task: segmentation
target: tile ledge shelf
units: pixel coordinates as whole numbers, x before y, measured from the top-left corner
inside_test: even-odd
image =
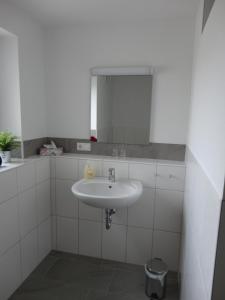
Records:
[[[91,160],[97,160],[112,161],[124,163],[129,162],[137,163],[157,164],[168,165],[181,166],[185,166],[185,161],[181,161],[156,159],[145,158],[125,157],[118,157],[99,155],[86,154],[70,153],[65,153],[62,155],[57,155],[55,156],[53,155],[49,157],[58,158],[66,158],[70,159],[74,158],[86,160],[90,159]],[[47,157],[45,156],[39,156],[42,157]]]
[[[49,143],[53,139],[57,146],[63,147],[65,154],[75,154],[79,155],[83,154],[92,155],[99,157],[107,157],[111,158],[114,146],[118,144],[102,143],[95,143],[91,142],[91,150],[88,154],[85,152],[77,152],[77,143],[80,142],[86,143],[90,143],[90,141],[86,139],[80,139],[48,137],[43,138],[28,140],[24,141],[24,156],[29,157],[38,153],[38,149],[45,143]],[[134,158],[160,160],[177,161],[182,162],[185,160],[185,156],[186,146],[182,144],[156,143],[150,143],[147,145],[125,145],[127,157],[130,158]]]
[[[11,159],[13,160],[9,163],[6,163],[1,166],[0,167],[0,174],[10,171],[16,168],[18,168],[22,166],[31,162],[36,161],[38,160],[47,158],[48,157],[37,155],[36,156],[32,156],[24,159]]]

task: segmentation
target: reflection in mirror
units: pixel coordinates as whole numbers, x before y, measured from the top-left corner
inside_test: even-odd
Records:
[[[111,143],[136,144],[148,144],[150,139],[150,120],[151,104],[152,82],[152,75],[100,75],[96,76],[92,76],[91,81],[91,136],[97,139],[98,142]]]

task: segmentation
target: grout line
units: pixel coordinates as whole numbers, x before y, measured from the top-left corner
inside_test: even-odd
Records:
[[[42,180],[38,182],[37,181],[35,185],[38,186],[48,181],[51,181],[51,177],[47,177],[49,178]]]
[[[37,187],[38,187],[37,182],[37,164],[35,161],[34,165],[35,171],[35,198],[36,214],[36,220],[37,228],[36,226],[37,234],[37,261],[39,261],[39,254],[40,250],[39,243],[39,221],[40,217],[39,212],[39,206]]]
[[[155,227],[156,213],[156,190],[155,188],[154,195],[153,210],[153,224],[152,235],[152,239],[151,254],[151,259],[153,258],[154,244],[154,232],[156,231]]]
[[[100,229],[101,227],[100,234],[100,257],[102,260],[102,255],[103,249],[102,251],[103,245],[103,211],[101,208],[101,216],[100,227],[101,225]]]
[[[20,198],[19,197],[21,193],[18,193],[16,194],[12,197],[8,198],[10,199],[4,200],[4,201],[0,203],[0,207],[1,209],[1,205],[6,203],[7,202],[16,198]]]
[[[74,200],[78,202],[77,208],[78,206],[78,212],[77,227],[77,253],[80,254],[80,221],[79,216],[80,218],[79,214],[80,210],[80,200],[76,200],[76,199]],[[74,226],[76,224],[75,220],[74,222]]]
[[[125,262],[127,262],[127,254],[128,248],[127,244],[128,238],[128,221],[125,227],[126,229],[125,244]]]
[[[57,238],[58,235],[57,230],[58,232],[57,227],[57,215],[56,198],[56,180],[54,176],[53,183],[54,193],[53,204],[54,214],[55,214],[53,218],[53,223],[52,227],[53,225],[54,235],[52,241],[52,248],[58,249],[57,248],[58,243]],[[54,162],[54,167],[55,165],[55,160]]]
[[[0,258],[2,258],[4,256],[18,244],[20,244],[22,240],[18,240],[15,242],[8,248],[1,253]]]

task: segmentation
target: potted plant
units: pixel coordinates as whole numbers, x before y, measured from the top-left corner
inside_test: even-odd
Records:
[[[10,162],[11,158],[11,150],[15,149],[15,148],[19,147],[20,143],[18,140],[18,138],[10,132],[6,131],[7,132],[0,132],[0,154],[3,163],[7,163]]]

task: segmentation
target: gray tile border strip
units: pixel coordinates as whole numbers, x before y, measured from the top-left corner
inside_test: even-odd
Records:
[[[172,144],[155,143],[151,143],[147,145],[131,145],[127,144],[125,145],[126,153],[126,157],[148,158],[153,159],[164,159],[169,160],[184,161],[185,155],[186,145]],[[56,138],[52,137],[47,139],[49,140],[47,141],[54,140],[57,146],[63,146],[65,153],[72,153],[87,154],[86,152],[77,151],[76,146],[77,142],[89,142],[89,140],[83,139]],[[88,154],[110,156],[112,156],[112,151],[115,146],[119,147],[119,144],[97,143],[91,142],[91,150]]]
[[[26,157],[34,155],[39,153],[39,149],[43,144],[54,140],[57,146],[63,147],[65,153],[90,154],[97,155],[112,156],[112,152],[114,147],[119,147],[119,144],[99,143],[91,142],[91,151],[87,152],[77,151],[77,142],[90,142],[86,139],[57,138],[53,137],[44,138],[36,139],[32,140],[24,141],[24,156]],[[145,158],[154,159],[171,160],[178,161],[184,161],[185,155],[186,145],[175,144],[155,143],[150,143],[147,145],[125,145],[126,153],[127,157]]]
[[[47,138],[46,137],[35,139],[23,141],[24,151],[24,158],[38,154],[39,154],[39,150],[42,145],[46,143],[47,143]]]
[[[22,149],[21,145],[22,147],[22,142],[21,142],[19,147],[15,149],[12,150],[11,153],[12,158],[22,158]]]

